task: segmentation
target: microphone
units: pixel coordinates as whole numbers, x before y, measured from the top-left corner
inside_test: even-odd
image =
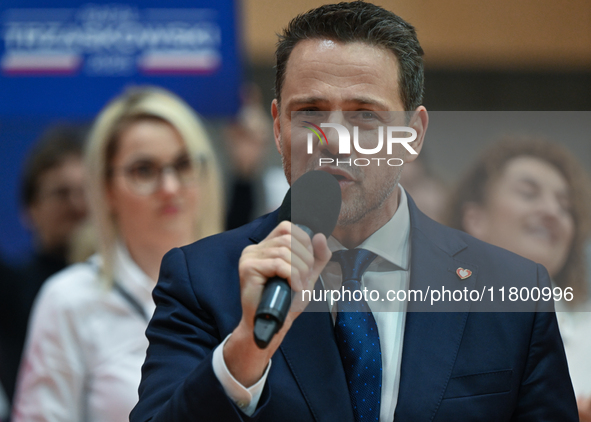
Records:
[[[341,206],[341,193],[340,186],[335,177],[325,171],[309,171],[296,180],[287,193],[279,210],[278,223],[285,220],[292,222],[303,230],[312,238],[315,233],[322,233],[328,238],[336,226]],[[278,277],[271,277],[266,284],[255,317],[254,336],[257,346],[262,349],[266,348],[274,335],[280,330],[289,311],[291,303],[291,288],[285,279]]]

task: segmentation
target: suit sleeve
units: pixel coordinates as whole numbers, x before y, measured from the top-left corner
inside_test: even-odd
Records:
[[[567,421],[578,422],[577,407],[562,341],[559,331],[555,313],[545,310],[541,312],[536,312],[531,337],[528,358],[521,384],[519,395],[518,405],[511,420],[520,422]],[[539,288],[551,286],[550,281],[546,270],[538,263],[538,284]]]
[[[214,316],[201,305],[193,289],[184,252],[178,248],[165,255],[161,267],[159,280],[153,294],[156,305],[156,310],[146,332],[149,342],[146,360],[142,368],[142,379],[139,389],[139,401],[129,417],[131,422],[221,421],[228,422],[254,422],[258,420],[261,408],[269,401],[268,387],[264,388],[257,411],[250,417],[244,414],[227,395],[214,373],[212,363],[213,350],[223,341],[218,330]]]

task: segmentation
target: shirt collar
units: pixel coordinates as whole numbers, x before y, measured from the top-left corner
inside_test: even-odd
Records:
[[[406,192],[404,190],[401,185],[398,185],[400,189],[399,203],[396,212],[388,222],[365,240],[357,247],[373,252],[384,260],[387,261],[403,270],[408,270],[410,263],[410,216]],[[333,252],[346,249],[332,235],[328,240],[329,249]]]

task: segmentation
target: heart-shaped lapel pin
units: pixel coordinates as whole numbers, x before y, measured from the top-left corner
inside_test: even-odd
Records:
[[[468,278],[472,275],[472,271],[468,269],[465,269],[461,267],[459,267],[456,271],[456,273],[461,280],[467,279]]]

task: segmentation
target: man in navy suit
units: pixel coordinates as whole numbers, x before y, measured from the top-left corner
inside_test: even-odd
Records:
[[[277,49],[276,97],[272,105],[275,138],[289,183],[309,170],[320,169],[336,176],[342,191],[342,207],[337,226],[329,240],[319,233],[311,239],[300,229],[285,221],[278,225],[276,211],[242,227],[169,252],[163,260],[159,282],[153,293],[157,308],[146,334],[150,342],[139,392],[141,399],[131,415],[131,421],[202,421],[361,422],[360,403],[374,393],[350,389],[351,379],[344,367],[334,325],[339,317],[323,302],[309,307],[325,306],[321,312],[302,312],[302,303],[293,306],[283,326],[266,349],[258,349],[253,338],[254,314],[267,278],[277,275],[287,279],[296,294],[319,287],[338,289],[346,269],[329,260],[333,252],[363,248],[373,256],[361,282],[368,288],[424,289],[443,286],[450,290],[477,289],[500,284],[542,288],[550,285],[546,271],[539,265],[435,223],[421,213],[397,182],[402,166],[336,166],[327,159],[356,159],[357,151],[342,155],[333,137],[317,145],[312,155],[302,153],[302,143],[290,142],[297,119],[334,121],[341,111],[354,112],[359,124],[381,118],[389,111],[409,111],[407,123],[418,135],[409,145],[420,153],[428,123],[428,113],[421,104],[423,89],[422,51],[413,27],[394,14],[369,3],[357,2],[323,6],[295,18],[284,32]],[[379,408],[371,421],[577,421],[576,405],[554,313],[536,312],[496,313],[471,312],[471,302],[463,301],[451,313],[411,312],[413,304],[402,303],[410,312],[369,312],[379,334],[380,353]],[[409,162],[415,158],[402,144],[396,144],[389,155]]]

